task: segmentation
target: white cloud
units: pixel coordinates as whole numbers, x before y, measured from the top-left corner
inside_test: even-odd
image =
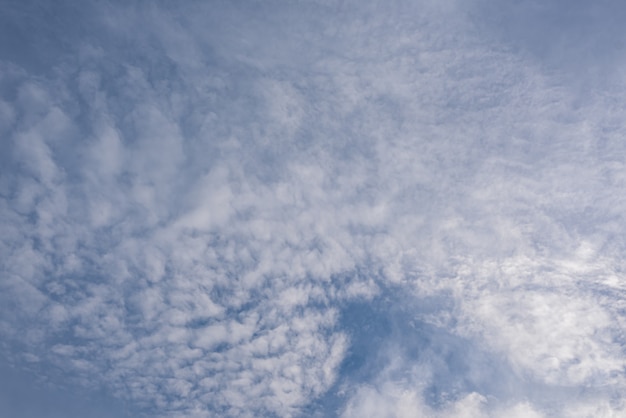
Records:
[[[427,418],[481,418],[486,417],[501,418],[508,417],[531,418],[541,418],[545,415],[535,410],[530,404],[522,402],[509,407],[505,406],[489,409],[489,400],[477,393],[471,393],[460,399],[447,403],[443,408],[435,409],[425,404],[421,394],[413,388],[408,388],[390,383],[386,383],[381,388],[360,388],[356,395],[351,399],[342,414],[343,418],[358,417],[387,417],[408,418],[417,416]]]

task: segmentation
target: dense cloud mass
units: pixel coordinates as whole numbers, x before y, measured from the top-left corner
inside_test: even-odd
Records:
[[[21,395],[35,405],[65,389],[123,404],[117,415],[163,417],[521,417],[617,417],[626,415],[626,193],[626,113],[622,19],[626,11],[618,2],[453,0],[375,1],[48,2],[3,0],[0,33],[0,367],[13,371],[0,378],[0,388],[16,375],[38,382],[36,392]],[[40,415],[34,407],[12,401],[0,393],[0,413],[22,418]],[[107,418],[106,406],[94,401],[79,414]],[[71,405],[56,405],[58,416],[68,416]]]

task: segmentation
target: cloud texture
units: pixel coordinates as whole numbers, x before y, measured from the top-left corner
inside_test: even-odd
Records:
[[[104,390],[150,416],[177,417],[241,416],[616,417],[624,414],[626,399],[625,204],[624,81],[614,69],[623,61],[623,49],[606,40],[624,31],[611,23],[597,37],[594,32],[618,6],[608,2],[582,8],[556,25],[548,19],[565,5],[555,1],[544,7],[531,2],[419,2],[188,2],[183,4],[87,2],[81,5],[4,2],[14,41],[3,41],[0,65],[0,261],[0,351],[12,367],[33,370],[56,386],[65,380]],[[539,48],[531,22],[552,42],[568,42],[564,34],[587,15],[590,39],[574,45],[553,61]],[[508,24],[516,7],[523,21]]]

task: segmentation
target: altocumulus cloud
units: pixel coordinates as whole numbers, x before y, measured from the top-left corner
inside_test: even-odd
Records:
[[[624,61],[623,32],[615,17],[626,14],[617,3],[515,1],[415,1],[187,2],[175,5],[164,2],[3,2],[0,78],[0,260],[0,347],[5,367],[29,372],[53,389],[68,384],[99,390],[147,416],[178,417],[243,416],[442,417],[618,417],[626,413],[626,264],[624,103],[625,81],[617,69]],[[581,26],[589,37],[583,41],[571,36]]]

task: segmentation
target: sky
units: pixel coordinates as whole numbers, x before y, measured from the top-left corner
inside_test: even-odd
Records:
[[[163,418],[252,417],[604,418],[626,416],[626,72],[626,5],[616,0],[344,0],[78,1],[0,0],[0,417]]]

